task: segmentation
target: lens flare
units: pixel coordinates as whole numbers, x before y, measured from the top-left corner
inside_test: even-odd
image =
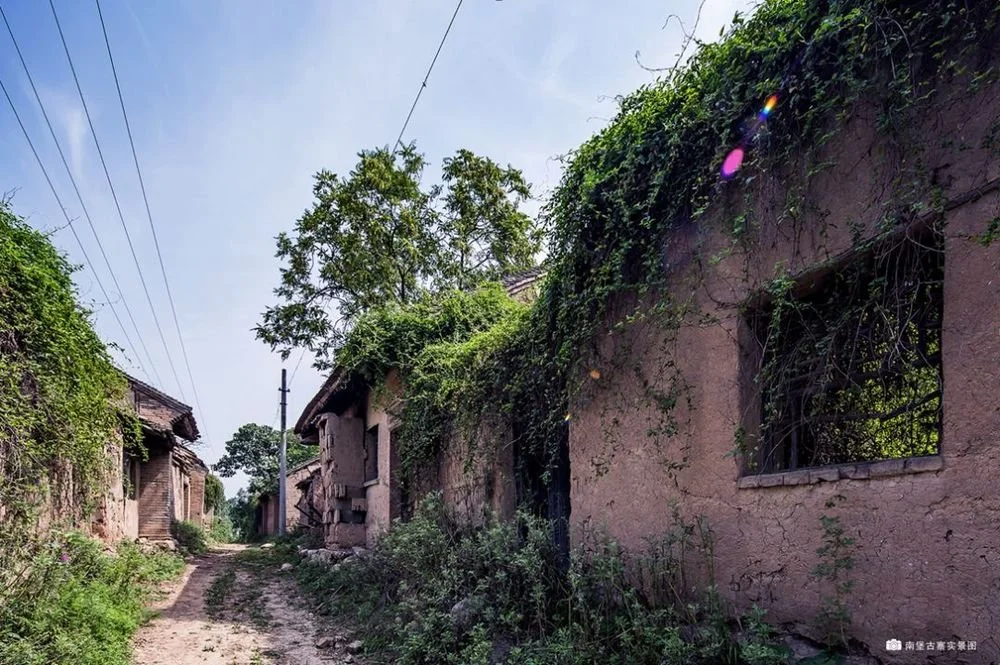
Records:
[[[742,164],[744,157],[744,151],[740,146],[731,151],[724,161],[721,170],[721,174],[723,178],[731,178],[738,171]]]
[[[734,148],[727,156],[721,168],[721,178],[726,179],[732,178],[741,167],[745,156],[745,146],[749,146],[759,130],[767,120],[778,104],[778,94],[772,94],[766,101],[756,120],[750,128],[746,129],[738,147]]]
[[[773,95],[767,99],[763,109],[762,113],[765,117],[769,116],[778,103],[778,99],[777,95]]]

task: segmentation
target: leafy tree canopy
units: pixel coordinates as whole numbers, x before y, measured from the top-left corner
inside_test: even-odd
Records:
[[[332,353],[361,314],[383,304],[410,304],[428,292],[452,287],[466,289],[504,274],[529,269],[541,247],[542,228],[519,208],[532,192],[520,171],[463,149],[444,161],[440,183],[428,186],[422,181],[427,161],[412,144],[395,153],[383,148],[361,152],[356,167],[345,177],[324,170],[315,175],[314,203],[297,222],[293,232],[278,234],[277,257],[283,260],[280,285],[274,292],[282,302],[265,310],[256,336],[286,357],[294,347],[306,348],[317,355],[317,368],[329,368]]]
[[[221,514],[222,510],[226,503],[224,487],[220,479],[213,474],[209,474],[206,478],[205,485],[205,506],[207,510],[213,510],[217,515]]]
[[[248,542],[254,539],[254,522],[257,503],[256,498],[245,488],[241,488],[236,495],[227,501],[227,512],[232,524],[232,529],[238,542]]]
[[[231,477],[241,470],[250,477],[251,492],[255,493],[276,488],[279,466],[280,444],[281,432],[271,427],[250,423],[240,427],[226,444],[226,452],[214,466],[214,470],[222,477]],[[315,456],[317,451],[300,443],[297,437],[289,432],[287,442],[287,465],[289,469]]]

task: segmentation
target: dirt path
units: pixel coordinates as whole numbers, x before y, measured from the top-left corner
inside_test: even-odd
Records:
[[[234,557],[243,547],[227,545],[195,559],[164,600],[152,608],[160,613],[139,631],[135,639],[135,661],[137,665],[311,665],[349,663],[361,663],[360,659],[346,652],[347,636],[322,622],[307,609],[288,573],[256,570],[239,565]]]

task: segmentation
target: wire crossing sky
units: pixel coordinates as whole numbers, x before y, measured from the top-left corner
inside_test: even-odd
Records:
[[[386,145],[386,140],[414,141],[436,174],[441,161],[462,147],[521,169],[538,197],[525,210],[534,215],[561,175],[560,157],[576,148],[617,112],[614,99],[656,79],[649,69],[672,66],[682,46],[683,30],[666,16],[676,13],[690,30],[698,10],[698,1],[635,0],[624,6],[599,0],[558,3],[380,0],[352,3],[306,0],[290,3],[255,3],[252,13],[236,2],[103,0],[97,2],[6,0],[2,3],[39,96],[36,100],[12,42],[0,39],[0,76],[40,159],[35,159],[13,114],[0,112],[0,192],[13,191],[12,210],[51,236],[73,263],[88,264],[104,250],[108,263],[76,273],[76,284],[102,338],[129,351],[112,350],[121,366],[147,369],[160,389],[183,399],[178,387],[190,382],[204,439],[197,453],[210,464],[223,454],[224,442],[244,423],[268,424],[274,412],[282,361],[252,334],[279,281],[275,236],[290,229],[312,202],[313,174],[322,169],[345,175],[355,166],[358,151]],[[740,0],[708,0],[696,35],[709,42],[750,3]],[[303,358],[289,396],[289,417],[293,422],[324,378]],[[89,217],[96,233],[74,237],[67,221]],[[178,337],[162,335],[161,314],[169,310]],[[159,264],[163,287],[136,274]],[[239,476],[225,481],[229,496],[246,481]],[[60,146],[47,139],[46,114]],[[51,190],[38,165],[46,167]]]

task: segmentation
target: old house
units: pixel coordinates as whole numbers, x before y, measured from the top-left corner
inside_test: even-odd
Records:
[[[170,539],[172,521],[193,521],[203,526],[208,516],[205,505],[205,482],[209,469],[188,446],[200,437],[191,407],[132,377],[128,377],[132,405],[142,427],[142,442],[146,452],[145,458],[129,453],[124,454],[123,471],[125,494],[123,499],[127,537],[160,541]]]
[[[996,613],[1000,574],[994,554],[1000,547],[1000,503],[997,492],[1000,372],[1000,243],[991,240],[1000,212],[1000,153],[994,148],[1000,104],[995,84],[974,92],[961,80],[936,91],[934,106],[949,112],[925,114],[905,131],[906,143],[879,130],[878,105],[859,102],[837,134],[811,161],[829,166],[802,185],[791,165],[787,181],[773,175],[729,186],[697,223],[675,224],[663,250],[667,286],[653,295],[614,301],[596,341],[599,348],[568,420],[569,513],[575,543],[597,528],[637,552],[649,538],[677,531],[672,505],[688,523],[700,517],[711,528],[710,559],[691,566],[689,579],[710,582],[741,612],[758,603],[772,618],[807,633],[836,584],[818,567],[832,557],[817,551],[843,528],[847,543],[833,554],[851,562],[850,613],[849,634],[880,650],[887,640],[979,640],[979,649],[1000,656]],[[728,231],[748,200],[754,225],[737,244]],[[656,306],[659,314],[609,335],[621,317]],[[906,171],[921,188],[901,193],[898,179]],[[915,201],[902,211],[899,200]]]
[[[390,412],[391,404],[369,403],[369,390],[342,371],[335,371],[309,404],[296,425],[295,431],[303,443],[317,443],[320,448],[319,480],[324,501],[323,518],[324,537],[329,547],[347,547],[372,543],[376,540],[378,531],[388,527],[392,519],[400,517],[403,500],[397,467],[398,459],[394,459],[394,432],[396,423]]]
[[[479,522],[488,513],[510,516],[516,507],[512,453],[510,446],[498,446],[495,457],[482,460],[471,471],[466,465],[464,451],[457,445],[444,449],[434,464],[422,471],[419,481],[406,488],[401,481],[398,441],[398,414],[402,388],[397,371],[390,371],[383,390],[377,393],[339,367],[329,377],[300,416],[294,430],[303,443],[319,444],[320,460],[316,491],[323,497],[322,523],[328,547],[371,546],[395,519],[405,518],[419,496],[431,490],[440,490],[448,506],[462,519]],[[509,296],[523,302],[532,301],[546,272],[542,267],[504,278],[503,285]],[[494,436],[494,429],[485,424],[480,435]]]
[[[299,529],[309,529],[321,525],[321,510],[314,503],[316,494],[312,491],[312,484],[320,467],[320,457],[315,457],[299,464],[286,471],[286,529],[289,533]],[[259,536],[264,537],[278,533],[279,514],[279,499],[277,490],[262,493],[258,498],[255,516],[255,533]]]
[[[997,451],[1000,338],[1000,151],[996,150],[1000,102],[995,85],[974,89],[961,79],[935,91],[935,105],[949,112],[924,114],[901,136],[886,136],[877,104],[861,100],[829,141],[778,176],[727,183],[697,221],[680,220],[671,226],[662,246],[662,284],[656,292],[617,296],[607,310],[565,421],[566,454],[552,476],[566,480],[558,506],[577,545],[596,530],[619,541],[631,553],[697,519],[705,540],[683,559],[689,585],[700,589],[713,582],[732,608],[743,613],[755,604],[768,610],[770,619],[815,636],[814,620],[837,587],[823,572],[821,547],[843,529],[840,556],[851,561],[850,634],[871,646],[889,639],[975,641],[992,656],[1000,654],[995,613],[1000,577],[993,555],[1000,547],[1000,505],[994,485],[1000,462]],[[295,430],[321,447],[321,475],[328,502],[324,522],[328,546],[371,543],[408,502],[398,486],[392,400],[399,397],[399,379],[392,377],[382,402],[343,371],[336,371],[308,405]],[[481,507],[524,500],[503,476],[484,491],[459,493],[461,472],[435,479],[452,508],[469,497]],[[734,237],[734,220],[755,220]]]

